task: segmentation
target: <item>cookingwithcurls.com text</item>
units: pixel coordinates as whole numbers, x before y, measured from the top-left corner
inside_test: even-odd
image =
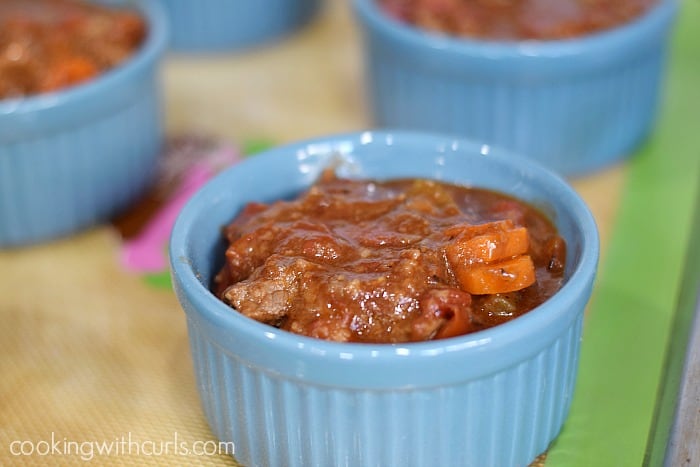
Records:
[[[16,457],[27,456],[51,457],[56,456],[77,456],[84,461],[89,461],[102,456],[204,456],[235,455],[235,444],[231,442],[208,440],[186,441],[177,432],[173,433],[170,439],[161,440],[139,439],[130,432],[113,438],[100,440],[73,440],[52,431],[45,439],[36,439],[14,440],[9,443],[9,451],[11,455]]]

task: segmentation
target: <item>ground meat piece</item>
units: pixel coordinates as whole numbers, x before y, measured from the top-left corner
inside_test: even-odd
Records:
[[[252,318],[265,323],[277,325],[288,313],[299,293],[299,276],[305,272],[316,267],[311,263],[299,258],[292,258],[276,255],[272,255],[265,261],[264,266],[258,269],[247,279],[233,284],[226,289],[223,294],[224,298],[242,313]]]

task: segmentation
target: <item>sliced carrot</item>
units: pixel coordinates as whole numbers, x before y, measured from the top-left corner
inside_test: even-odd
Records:
[[[528,233],[526,228],[521,227],[506,231],[496,231],[476,236],[461,244],[462,253],[465,257],[473,259],[480,262],[493,262],[518,256],[527,252],[529,245]]]
[[[71,82],[76,83],[96,76],[99,70],[95,63],[85,57],[75,56],[68,60],[64,63],[63,70],[67,77]]]
[[[86,58],[79,56],[72,56],[63,58],[52,66],[48,68],[46,76],[41,86],[42,90],[47,91],[59,89],[63,87],[84,81],[97,75],[99,70],[95,64]]]
[[[514,257],[526,253],[529,247],[529,239],[526,227],[516,227],[506,230],[499,225],[470,237],[469,231],[456,237],[445,249],[446,257],[453,267],[467,264],[492,262]]]
[[[445,249],[445,256],[457,280],[464,291],[474,294],[490,294],[511,292],[527,287],[535,282],[535,271],[531,257],[526,254],[529,248],[529,236],[526,227],[516,227],[512,221],[506,220],[478,225],[459,225],[448,228],[443,233],[455,239]]]
[[[468,265],[453,266],[454,273],[462,289],[469,293],[478,295],[504,293],[520,290],[533,284],[536,280],[534,265],[529,255],[521,255],[514,258],[491,263],[480,263]]]

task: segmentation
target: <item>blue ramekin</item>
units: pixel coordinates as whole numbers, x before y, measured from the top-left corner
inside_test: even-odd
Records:
[[[516,157],[491,147],[449,137],[416,133],[375,131],[327,137],[276,148],[227,169],[199,191],[182,210],[171,236],[170,259],[175,290],[186,315],[198,389],[208,423],[218,438],[235,443],[235,457],[246,466],[412,465],[525,466],[546,449],[559,432],[568,412],[576,377],[584,307],[588,301],[596,270],[599,246],[596,226],[588,208],[572,188],[558,176],[523,157]],[[308,187],[326,166],[339,166],[340,175],[367,178],[427,177],[499,190],[537,205],[550,215],[568,244],[566,282],[562,289],[544,304],[509,323],[468,335],[443,340],[406,344],[356,344],[329,342],[292,334],[249,319],[218,300],[208,289],[213,276],[223,263],[222,228],[250,201],[270,201],[291,196]]]
[[[126,0],[120,2],[110,1],[111,5],[134,5],[148,22],[148,37],[139,51],[124,64],[90,81],[65,90],[30,97],[0,101],[0,247],[32,244],[70,234],[103,221],[122,210],[147,188],[154,175],[163,138],[161,98],[158,77],[159,64],[167,43],[167,25],[162,10],[151,0],[135,2]]]
[[[317,14],[322,0],[161,0],[170,24],[171,34],[170,49],[179,52],[218,52],[238,50],[269,43],[287,36],[302,27]]]
[[[678,0],[663,0],[637,20],[608,31],[568,40],[504,42],[452,38],[429,33],[391,18],[381,11],[375,0],[353,0],[355,15],[362,31],[365,63],[365,80],[369,112],[377,126],[438,131],[489,142],[527,156],[566,176],[578,176],[597,170],[630,156],[652,129],[658,112],[670,33],[678,8]]]

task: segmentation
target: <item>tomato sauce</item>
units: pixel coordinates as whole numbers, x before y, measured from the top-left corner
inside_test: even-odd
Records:
[[[386,181],[342,179],[328,172],[313,186],[294,200],[266,204],[250,203],[223,231],[228,244],[224,265],[213,281],[212,291],[226,303],[248,317],[291,332],[333,341],[385,343],[419,341],[450,337],[486,329],[522,315],[551,297],[563,285],[566,245],[551,222],[538,209],[511,197],[487,190],[459,186],[431,180],[411,179]]]
[[[391,16],[397,19],[434,32],[454,36],[494,40],[548,40],[572,38],[609,29],[633,20],[649,9],[657,0],[377,0],[382,8]]]
[[[124,9],[116,9],[76,0],[0,0],[0,98],[21,97],[59,90],[91,79],[123,63],[140,47],[147,34],[147,24],[136,12]]]

